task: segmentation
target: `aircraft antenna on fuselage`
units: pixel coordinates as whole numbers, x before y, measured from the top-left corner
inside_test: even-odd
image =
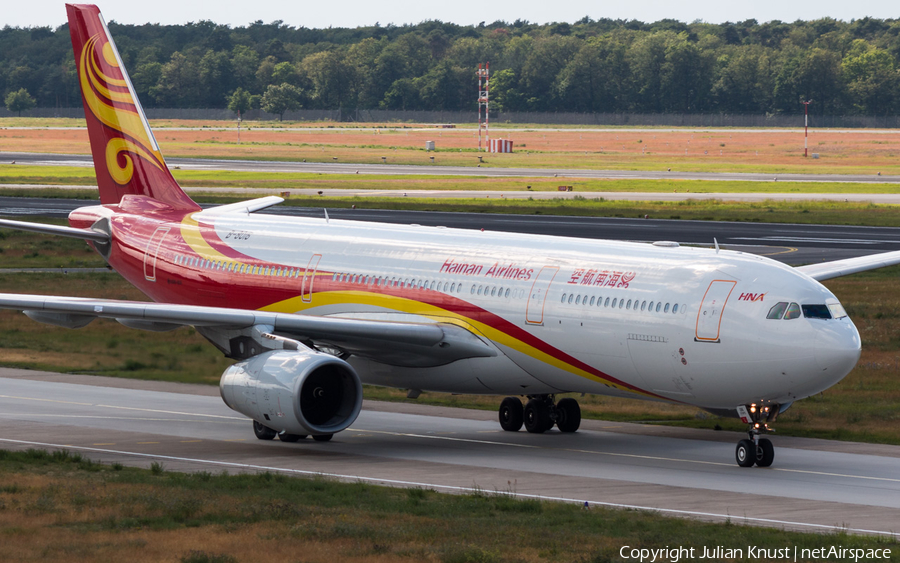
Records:
[[[716,253],[718,254],[719,250],[719,246],[717,242],[717,240],[714,236],[714,244]]]
[[[326,208],[323,208],[324,213],[326,222],[327,224],[329,221],[329,217]]]

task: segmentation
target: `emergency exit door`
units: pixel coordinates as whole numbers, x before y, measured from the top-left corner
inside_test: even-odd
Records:
[[[545,303],[549,288],[559,269],[558,267],[543,267],[534,282],[529,297],[526,308],[526,322],[530,324],[543,324],[543,316]]]
[[[301,293],[301,301],[305,303],[311,303],[313,291],[313,286],[319,262],[322,256],[319,254],[314,254],[309,261],[303,277]]]
[[[159,250],[165,237],[171,229],[167,226],[165,227],[158,227],[149,240],[144,255],[144,270],[145,280],[152,282],[156,282],[156,269]]]
[[[720,342],[720,330],[723,312],[728,299],[736,284],[736,281],[728,280],[713,280],[709,286],[705,294],[698,313],[695,336],[697,341],[714,342]]]

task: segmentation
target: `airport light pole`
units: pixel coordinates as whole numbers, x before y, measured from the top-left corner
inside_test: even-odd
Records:
[[[810,103],[811,105],[812,99],[807,101],[801,101],[801,104],[803,104],[805,109],[805,128],[804,151],[804,156],[808,158],[808,108]]]

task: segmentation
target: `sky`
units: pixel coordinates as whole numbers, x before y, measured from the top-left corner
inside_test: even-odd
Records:
[[[711,23],[755,19],[761,22],[776,20],[791,22],[798,19],[809,20],[827,17],[848,21],[868,16],[883,19],[900,17],[900,3],[894,0],[821,0],[817,2],[781,0],[616,0],[558,0],[554,1],[510,0],[395,1],[389,0],[270,0],[199,2],[195,0],[120,0],[116,2],[98,2],[106,20],[132,24],[154,23],[175,24],[204,20],[241,27],[259,19],[266,23],[278,20],[295,27],[321,28],[416,23],[427,20],[438,20],[464,25],[521,19],[535,23],[564,22],[572,23],[587,15],[592,18],[633,19],[650,22],[668,18],[686,22],[700,20]],[[4,0],[0,16],[0,26],[58,26],[66,21],[64,2],[59,0]]]

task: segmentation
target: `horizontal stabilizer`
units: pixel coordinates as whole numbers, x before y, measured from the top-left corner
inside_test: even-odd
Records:
[[[33,223],[10,220],[0,219],[0,227],[45,234],[76,238],[104,244],[110,242],[110,235],[104,232],[90,229],[85,229],[37,223]]]
[[[261,198],[213,207],[200,212],[198,219],[204,216],[216,216],[235,213],[248,214],[282,203],[284,199],[277,196],[269,196]]]

